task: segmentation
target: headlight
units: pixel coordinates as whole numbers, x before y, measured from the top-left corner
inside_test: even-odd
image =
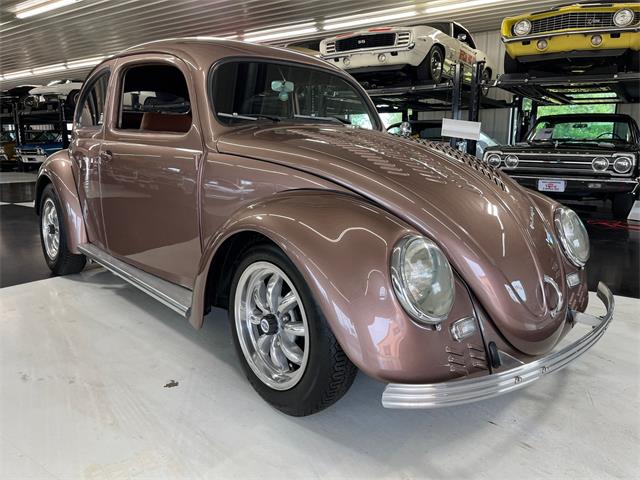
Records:
[[[36,153],[39,155],[44,155],[45,152],[43,148],[39,147],[36,148]]]
[[[628,157],[618,157],[614,162],[613,167],[616,173],[623,174],[627,173],[631,170],[632,166],[632,160]]]
[[[578,267],[583,267],[589,258],[590,252],[589,238],[584,224],[573,210],[562,207],[556,210],[554,219],[555,227],[565,254],[572,264]]]
[[[520,36],[528,35],[531,31],[532,27],[531,21],[525,19],[516,23],[513,28],[513,31],[515,35]]]
[[[449,262],[438,246],[430,240],[421,236],[408,236],[399,241],[392,252],[391,269],[392,282],[396,294],[400,302],[409,315],[419,322],[425,324],[437,324],[446,319],[453,305],[455,294],[454,278]]]
[[[609,161],[607,158],[603,157],[596,157],[592,162],[592,169],[597,172],[602,172],[607,170],[609,166]]]
[[[629,9],[622,9],[617,11],[614,15],[613,20],[615,25],[619,27],[625,27],[629,25],[633,22],[635,16],[633,11]]]
[[[489,154],[487,157],[487,161],[490,165],[494,167],[498,167],[500,166],[502,162],[502,158],[499,154],[493,153],[494,154]]]
[[[505,159],[505,164],[507,168],[515,168],[518,166],[519,162],[519,158],[515,155],[508,155]]]

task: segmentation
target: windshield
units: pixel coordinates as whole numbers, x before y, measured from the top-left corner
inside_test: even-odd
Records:
[[[4,132],[0,132],[0,141],[3,142],[11,142],[15,140],[14,134],[9,132],[3,131]]]
[[[226,62],[216,68],[213,79],[212,92],[213,107],[218,118],[222,123],[231,123],[253,121],[291,121],[347,124],[368,129],[378,128],[378,117],[372,110],[362,94],[351,84],[339,76],[317,68],[267,62],[248,61]]]
[[[607,119],[589,120],[541,118],[536,124],[528,136],[528,141],[532,142],[591,143],[633,143],[631,124],[627,121],[622,119]]]

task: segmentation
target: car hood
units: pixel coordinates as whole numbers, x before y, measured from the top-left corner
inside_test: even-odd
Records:
[[[281,125],[270,127],[252,126],[231,131],[218,139],[217,148],[222,153],[251,157],[301,170],[329,180],[371,200],[432,238],[446,253],[453,267],[462,277],[490,315],[495,325],[512,345],[526,354],[539,354],[552,349],[562,332],[566,310],[554,317],[550,313],[554,306],[544,282],[545,276],[552,278],[562,290],[563,298],[567,298],[561,254],[554,235],[526,191],[506,177],[472,158],[448,147],[401,138],[382,132],[336,126]]]

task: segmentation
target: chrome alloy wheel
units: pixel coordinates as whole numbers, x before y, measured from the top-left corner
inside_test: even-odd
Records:
[[[59,254],[60,236],[59,221],[55,204],[51,198],[47,198],[44,204],[42,211],[41,220],[42,236],[46,253],[50,260],[55,260]]]
[[[443,71],[443,61],[442,54],[440,50],[436,48],[433,52],[431,58],[430,67],[430,71],[432,79],[436,82],[440,81]]]
[[[242,351],[251,369],[262,382],[272,388],[281,391],[293,388],[300,380],[308,363],[309,349],[309,332],[307,319],[301,298],[288,276],[279,268],[273,264],[265,261],[259,261],[248,266],[241,275],[237,285],[234,301],[235,325]]]

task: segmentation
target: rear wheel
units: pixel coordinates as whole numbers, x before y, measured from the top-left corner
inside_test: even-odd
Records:
[[[419,81],[428,81],[430,80],[437,84],[442,80],[444,69],[444,58],[445,60],[444,50],[439,45],[434,45],[425,58],[416,69],[416,76]]]
[[[633,207],[635,200],[635,195],[631,193],[621,193],[613,196],[612,203],[612,210],[614,218],[620,220],[626,220]]]
[[[298,416],[309,415],[328,407],[344,395],[354,380],[357,370],[344,353],[312,298],[310,292],[301,275],[289,259],[275,246],[265,244],[252,247],[247,251],[238,265],[231,286],[229,313],[235,346],[244,371],[251,384],[261,397],[274,407],[289,415]]]
[[[49,184],[44,188],[40,205],[40,235],[42,247],[46,262],[51,271],[58,275],[65,275],[80,272],[84,267],[86,263],[86,259],[84,255],[73,254],[68,248],[67,237],[67,233],[65,228],[61,206],[53,185]]]

